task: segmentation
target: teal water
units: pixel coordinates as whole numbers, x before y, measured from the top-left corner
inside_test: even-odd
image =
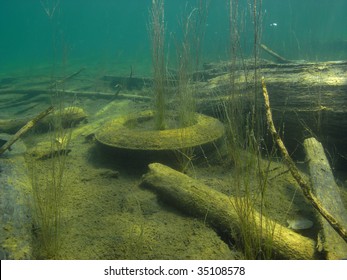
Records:
[[[130,69],[124,65],[130,65],[143,74],[149,74],[151,68],[150,45],[148,31],[148,17],[151,0],[23,0],[0,0],[0,72],[27,68],[34,69],[41,66],[59,62],[97,65],[101,68],[123,66],[119,69]],[[347,18],[345,12],[347,8],[347,0],[263,0],[260,8],[262,12],[262,42],[283,55],[291,59],[322,60],[340,60],[347,58]],[[203,46],[204,53],[203,60],[207,61],[223,59],[227,57],[229,38],[228,9],[226,0],[212,0],[209,5],[208,16],[205,27],[206,34]],[[178,22],[184,13],[194,8],[198,0],[165,0],[165,8],[168,39],[167,42],[169,55],[175,52],[172,38],[180,29]],[[240,11],[239,15],[243,20],[244,27],[240,32],[240,39],[245,45],[245,54],[251,50],[253,39],[252,21],[247,7],[250,0],[239,0]]]
[[[176,213],[157,200],[155,195],[137,186],[143,171],[142,160],[137,161],[130,153],[118,156],[98,148],[90,132],[107,125],[106,120],[148,107],[153,94],[149,88],[142,85],[146,79],[119,79],[129,75],[152,76],[151,43],[149,36],[149,11],[153,0],[0,0],[0,120],[4,130],[7,124],[14,124],[13,133],[20,127],[22,122],[52,104],[57,93],[58,105],[73,104],[86,111],[89,123],[83,123],[75,131],[66,177],[66,202],[62,211],[64,218],[62,233],[64,241],[59,257],[69,259],[143,259],[230,258],[230,247],[209,227],[205,227],[206,215],[200,220]],[[256,0],[259,19],[259,34],[258,43],[262,43],[288,59],[314,61],[347,60],[347,0]],[[272,111],[284,119],[285,135],[288,141],[295,142],[290,150],[296,152],[302,130],[316,130],[339,173],[342,200],[346,201],[346,181],[345,109],[332,114],[337,106],[344,103],[345,86],[340,88],[335,97],[327,87],[314,85],[308,89],[309,99],[299,123],[290,110],[283,110],[303,101],[300,95],[289,97],[297,89],[288,83],[288,93],[280,87],[279,109]],[[230,59],[229,0],[165,0],[166,55],[168,66],[174,68],[177,63],[176,47],[183,34],[180,22],[188,16],[200,2],[209,2],[207,20],[203,23],[204,35],[201,62],[217,62]],[[221,147],[218,160],[206,158],[200,165],[198,156],[192,174],[220,192],[240,195],[239,184],[264,184],[264,176],[251,178],[253,173],[249,159],[239,164],[219,164],[219,158],[230,157]],[[269,215],[284,226],[288,214],[317,217],[297,192],[287,171],[271,163],[271,178],[269,175]],[[237,21],[240,50],[236,53],[244,58],[252,57],[254,44],[253,0],[231,0],[239,5]],[[222,104],[214,95],[229,94],[230,77],[226,82],[220,79],[220,86],[214,88],[216,81],[208,83],[201,99],[209,114]],[[35,163],[26,162],[39,173],[37,189],[46,190],[55,173],[51,169],[52,147],[46,160],[34,159]],[[65,138],[42,133],[39,128],[23,140],[27,148],[27,158],[42,143],[64,143]],[[195,159],[195,154],[183,154],[183,161],[179,155],[176,165],[186,165],[186,159]],[[30,241],[32,229],[41,229],[29,220]],[[238,119],[245,124],[250,118],[248,113]],[[0,258],[7,258],[7,254],[0,245]],[[12,211],[17,201],[4,204]],[[260,52],[260,58],[271,58],[264,53]],[[6,236],[12,234],[6,225]],[[142,89],[135,89],[138,80]],[[42,257],[34,251],[33,257]],[[312,235],[316,240],[316,227]],[[34,180],[27,184],[29,189]],[[13,242],[15,249],[20,248]],[[248,124],[242,128],[248,130]]]

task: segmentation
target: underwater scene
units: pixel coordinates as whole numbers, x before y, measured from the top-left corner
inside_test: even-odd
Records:
[[[195,260],[283,259],[288,260],[347,259],[347,0],[175,0],[0,0],[0,259],[25,260],[61,259],[66,260]]]

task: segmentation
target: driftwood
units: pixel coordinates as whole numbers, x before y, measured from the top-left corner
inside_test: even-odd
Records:
[[[1,165],[0,179],[0,259],[4,260],[8,259],[15,260],[32,259],[33,233],[33,223],[30,205],[32,204],[31,187],[31,183],[25,158],[26,148],[25,144],[19,140],[14,144],[14,148],[12,152],[7,154],[6,157],[0,157],[0,167]]]
[[[304,141],[304,145],[309,168],[311,181],[313,192],[317,197],[323,206],[344,225],[347,226],[347,212],[341,199],[339,190],[336,184],[327,158],[324,151],[322,144],[314,138],[309,138]],[[321,219],[323,230],[323,249],[326,253],[328,259],[343,259],[347,257],[347,244],[341,238],[324,219]]]
[[[26,124],[9,140],[0,148],[0,155],[2,154],[14,144],[19,138],[33,127],[43,118],[49,114],[53,111],[53,106],[50,106],[49,108],[42,112]]]
[[[59,112],[55,112],[55,114],[52,114],[46,118],[40,120],[35,124],[40,130],[44,131],[49,129],[51,125],[55,125],[53,120],[57,117],[61,119],[61,124],[63,128],[74,126],[82,121],[88,117],[82,108],[73,106],[75,107],[67,107],[63,109]],[[0,119],[0,132],[4,132],[12,134],[16,132],[27,123],[28,123],[28,119]]]
[[[232,238],[231,230],[240,232],[240,228],[239,219],[234,207],[235,203],[235,199],[210,188],[199,181],[159,163],[154,163],[149,165],[149,172],[143,176],[141,186],[155,191],[166,201],[186,213],[203,219],[214,227],[227,234]],[[315,259],[315,246],[314,241],[274,222],[264,217],[260,218],[260,214],[255,211],[255,223],[258,229],[262,229],[264,242],[272,242],[275,258],[294,259]],[[270,223],[275,224],[274,229],[271,233],[266,226]]]
[[[274,122],[278,127],[284,125],[285,131],[285,142],[288,149],[293,152],[298,146],[298,142],[307,137],[307,130],[317,136],[326,147],[335,147],[339,154],[347,158],[347,148],[345,144],[347,140],[347,61],[309,62],[278,64],[259,60],[259,74],[265,77],[270,96]],[[240,65],[233,70],[230,64],[212,64],[208,72],[215,75],[198,91],[199,98],[197,100],[199,111],[209,114],[214,113],[221,100],[226,102],[241,99],[245,109],[251,111],[250,106],[246,106],[248,101],[252,102],[256,100],[258,108],[262,108],[261,88],[254,89],[254,68],[251,62],[245,61],[244,65]],[[259,98],[254,99],[255,93],[259,94]],[[344,162],[342,158],[338,158],[343,162]]]
[[[85,68],[82,68],[77,71],[67,76],[66,76],[59,80],[57,80],[49,86],[49,88],[53,88],[63,84],[69,80],[70,80],[80,74]]]
[[[152,87],[153,83],[153,79],[145,77],[134,77],[130,76],[128,77],[114,76],[106,75],[102,77],[102,80],[109,82],[110,87],[114,89],[118,89],[116,88],[131,90],[137,89],[141,89],[144,87]]]
[[[346,77],[347,71],[347,61],[316,62],[316,63],[311,62],[280,64],[259,61],[259,71],[266,79],[268,89],[271,94],[272,106],[273,110],[288,113],[292,112],[301,113],[320,113],[324,114],[335,113],[333,114],[347,113],[347,81]],[[254,68],[251,63],[245,60],[244,69],[240,66],[233,70],[233,80],[231,85],[231,64],[214,64],[208,67],[213,67],[214,77],[208,80],[197,93],[201,100],[201,108],[209,107],[208,100],[204,100],[204,95],[208,98],[219,98],[235,96],[241,98],[254,97],[254,83],[253,78]],[[322,119],[322,129],[329,128]],[[259,106],[263,104],[260,98],[258,98]],[[334,115],[332,118],[331,123],[335,122]],[[347,126],[347,121],[342,123]],[[233,84],[233,91],[230,90]]]
[[[273,57],[274,57],[277,62],[282,63],[294,63],[296,62],[287,59],[281,56],[265,45],[264,44],[260,44],[260,48]]]
[[[107,92],[96,91],[76,90],[56,90],[55,93],[60,94],[64,94],[72,96],[78,95],[79,97],[88,98],[111,99],[116,97],[120,99],[131,99],[141,101],[150,101],[151,97],[149,96],[139,95],[127,93]],[[16,89],[8,91],[3,90],[2,92],[0,89],[0,93],[22,94],[27,94],[28,96],[45,95],[50,95],[51,91],[48,89]]]
[[[302,189],[303,193],[307,199],[312,205],[326,220],[337,233],[342,237],[345,242],[347,242],[347,232],[343,225],[333,216],[331,214],[321,203],[313,193],[312,190],[311,185],[301,176],[299,171],[294,162],[290,156],[285,146],[276,129],[272,119],[272,115],[270,105],[269,98],[264,78],[262,78],[262,89],[265,102],[266,116],[269,130],[274,140],[278,146],[286,164],[288,167],[292,175]]]

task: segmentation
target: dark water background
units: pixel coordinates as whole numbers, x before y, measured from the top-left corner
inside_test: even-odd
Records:
[[[46,14],[44,8],[52,8],[57,0],[0,0],[0,73],[28,68],[35,69],[45,65],[62,62],[73,64],[96,65],[101,68],[112,68],[129,69],[124,65],[131,65],[144,74],[150,75],[151,64],[150,45],[148,33],[148,17],[151,0],[60,0],[52,19]],[[261,9],[263,17],[262,32],[262,42],[286,57],[293,59],[320,60],[338,60],[347,59],[347,0],[263,0]],[[203,61],[226,59],[229,41],[227,0],[211,0],[206,25],[206,33],[203,49],[204,53]],[[180,29],[178,22],[186,10],[191,10],[196,4],[197,0],[165,0],[165,9],[168,35],[177,33]],[[247,0],[238,0],[244,15],[246,28],[240,35],[242,40],[252,45],[252,23],[247,16]],[[173,53],[173,45],[168,50]],[[168,40],[168,44],[174,45]]]

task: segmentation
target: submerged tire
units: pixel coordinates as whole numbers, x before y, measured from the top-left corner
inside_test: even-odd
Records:
[[[163,130],[139,129],[137,125],[154,118],[154,111],[144,111],[137,114],[124,116],[108,122],[96,132],[96,137],[97,141],[104,145],[111,147],[120,149],[146,151],[155,151],[176,150],[201,146],[212,143],[220,139],[224,134],[224,126],[219,120],[202,114],[196,114],[196,124],[182,128],[176,128]]]

